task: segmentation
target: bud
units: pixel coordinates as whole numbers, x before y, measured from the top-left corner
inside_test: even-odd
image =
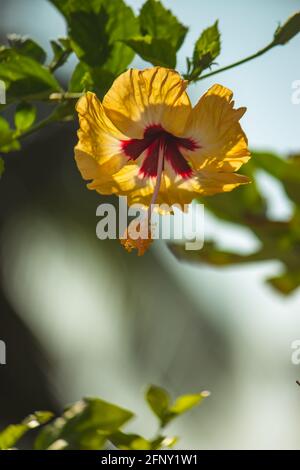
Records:
[[[278,27],[276,31],[275,31],[273,43],[275,45],[284,45],[300,32],[300,12],[296,13],[287,20],[283,25]]]

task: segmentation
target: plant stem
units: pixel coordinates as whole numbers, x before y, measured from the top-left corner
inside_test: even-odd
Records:
[[[73,93],[75,92],[62,92],[60,93],[53,93],[49,96],[48,100],[53,101],[71,100],[75,99],[76,100],[80,98],[84,93],[79,92]]]
[[[272,42],[269,45],[255,53],[239,61],[233,63],[224,67],[220,68],[216,70],[201,76],[199,76],[193,79],[193,78],[189,81],[199,81],[217,74],[228,70],[243,64],[252,60],[264,54],[277,45]]]

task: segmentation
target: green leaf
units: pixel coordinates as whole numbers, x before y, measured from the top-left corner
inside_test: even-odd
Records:
[[[32,58],[33,59],[42,64],[46,61],[46,53],[41,46],[31,39],[26,37],[15,34],[8,35],[8,40],[10,47],[14,49],[19,53]]]
[[[182,414],[201,403],[203,399],[209,396],[209,392],[202,392],[197,394],[189,395],[183,395],[179,397],[175,400],[173,404],[170,403],[170,397],[167,391],[160,387],[155,386],[151,385],[146,392],[146,399],[150,407],[154,413],[160,420],[161,427],[165,427],[169,422],[178,416]]]
[[[32,105],[30,103],[22,102],[20,103],[19,103],[16,109],[14,118],[16,129],[21,132],[23,132],[27,130],[32,126],[36,119],[36,108]]]
[[[274,154],[266,152],[253,152],[253,163],[258,167],[269,173],[281,183],[285,191],[292,201],[300,206],[300,193],[299,189],[300,181],[300,159],[298,155],[292,156],[288,159],[284,159]]]
[[[128,434],[121,431],[117,431],[109,436],[109,441],[116,447],[121,450],[152,450],[152,445],[150,441],[137,434]]]
[[[52,448],[56,448],[57,444],[64,442],[64,447],[68,449],[93,450],[98,450],[102,448],[107,440],[107,436],[117,430],[133,417],[133,413],[117,406],[109,403],[97,398],[85,398],[66,409],[63,415],[51,424],[44,428],[37,438],[35,445],[36,450]]]
[[[151,448],[152,450],[156,450],[168,448],[173,448],[174,446],[178,441],[178,437],[176,436],[158,436],[157,438],[151,441]]]
[[[164,421],[165,417],[168,412],[170,404],[170,396],[167,391],[160,387],[152,385],[146,390],[145,398],[153,412],[160,420],[160,421]]]
[[[176,258],[183,261],[187,261],[198,264],[206,264],[220,267],[224,267],[232,265],[243,264],[251,262],[264,261],[268,259],[270,255],[270,253],[264,250],[260,250],[252,254],[244,255],[218,249],[214,242],[206,241],[203,250],[186,250],[184,246],[185,245],[172,243],[168,245],[170,250],[174,254]]]
[[[102,8],[98,13],[81,11],[70,13],[68,22],[69,24],[69,34],[71,38],[71,45],[78,58],[91,66],[96,66],[103,65],[108,59],[111,51],[111,47],[109,43],[109,36],[105,27],[108,21],[108,15],[104,8]]]
[[[16,150],[19,150],[20,146],[18,141],[16,139],[16,131],[10,128],[9,124],[1,115],[0,117],[0,152],[5,153]]]
[[[273,287],[281,293],[281,294],[288,295],[294,292],[300,285],[300,270],[296,271],[286,272],[278,276],[270,278],[266,281]]]
[[[109,35],[111,47],[111,52],[109,57],[104,66],[105,70],[114,74],[115,76],[126,70],[127,66],[132,62],[134,55],[132,49],[123,43],[122,40],[136,36],[139,32],[139,25],[138,20],[129,6],[127,6],[123,0],[115,0],[113,1],[105,2],[105,7],[109,15],[109,21],[107,25],[107,30]]]
[[[172,47],[167,40],[154,38],[148,35],[144,36],[137,37],[123,41],[129,46],[146,61],[152,63],[153,65],[166,67],[171,68],[175,68],[176,64],[176,52]]]
[[[158,450],[164,448],[170,448],[174,446],[178,440],[177,437],[173,437],[159,436],[152,440],[145,439],[145,438],[137,434],[125,433],[121,431],[117,431],[109,436],[109,441],[116,447],[121,450]]]
[[[44,424],[50,420],[53,416],[52,412],[44,411],[38,411],[31,415],[26,418],[21,424],[11,425],[9,426],[0,433],[0,450],[8,449],[12,448],[29,430],[34,429]]]
[[[257,152],[252,152],[252,159],[254,164],[258,167],[266,171],[279,180],[283,179],[298,182],[300,183],[300,173],[295,170],[299,169],[300,162],[297,158],[285,159],[273,153],[267,152],[259,152],[255,151]]]
[[[293,15],[281,26],[279,26],[275,32],[273,42],[274,45],[283,45],[290,41],[290,40],[300,32],[300,12],[298,12]]]
[[[115,78],[114,73],[101,67],[96,67],[92,68],[88,66],[83,62],[79,62],[75,68],[69,83],[69,91],[73,92],[94,91],[98,96],[101,99],[111,86]]]
[[[207,394],[209,393],[201,392],[202,393],[187,395],[183,395],[177,398],[173,404],[170,408],[170,412],[175,415],[179,415],[184,413],[198,405],[203,401],[203,399],[210,395]]]
[[[172,48],[172,53],[177,51],[184,41],[188,28],[181,24],[171,11],[165,8],[160,1],[154,0],[147,0],[141,9],[139,18],[141,31],[142,35],[148,35],[156,39],[164,39]]]
[[[5,49],[0,50],[0,79],[6,83],[8,99],[13,100],[15,99],[38,98],[54,91],[59,91],[60,87],[54,76],[50,73],[48,69],[40,64],[35,60],[12,49],[3,48]]]
[[[83,2],[80,0],[50,0],[61,12],[67,20],[72,47],[79,59],[92,67],[102,67],[107,71],[115,75],[124,71],[133,58],[134,54],[131,49],[120,41],[138,34],[138,22],[131,8],[126,5],[123,0],[115,0],[108,2],[104,0],[93,0],[89,2]]]
[[[193,55],[192,63],[193,67],[192,76],[194,78],[200,75],[204,69],[211,67],[211,66],[220,53],[221,49],[220,33],[218,26],[218,20],[211,26],[204,30],[195,44]]]
[[[90,69],[85,63],[81,62],[79,62],[76,66],[69,82],[68,90],[71,92],[82,92],[88,90],[92,90],[93,86],[93,82],[90,75]]]
[[[69,41],[65,39],[62,39],[58,41],[51,40],[50,42],[53,53],[53,58],[49,66],[49,68],[52,72],[66,63],[69,57],[72,52]]]

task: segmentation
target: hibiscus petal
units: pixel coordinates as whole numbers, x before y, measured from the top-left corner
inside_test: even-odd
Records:
[[[239,123],[240,119],[246,111],[246,108],[234,109],[232,98],[233,94],[230,90],[220,85],[214,85],[202,97],[192,111],[187,122],[185,132],[185,136],[193,138],[200,146],[192,152],[188,150],[184,152],[190,160],[196,170],[228,171],[231,172],[238,170],[242,164],[247,162],[250,157],[250,153],[247,147],[248,144],[247,139]]]
[[[172,70],[160,67],[155,67],[149,69],[141,70],[131,69],[119,76],[115,81],[103,100],[103,104],[106,114],[116,126],[126,135],[131,138],[142,138],[147,127],[151,125],[159,124],[167,131],[176,135],[181,135],[188,117],[191,110],[191,106],[189,98],[185,91],[187,82],[182,79],[178,73]]]

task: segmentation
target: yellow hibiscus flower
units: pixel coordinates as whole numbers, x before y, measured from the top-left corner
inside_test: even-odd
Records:
[[[160,67],[156,67],[143,70],[129,70],[117,78],[101,103],[94,93],[88,92],[79,100],[76,108],[79,116],[80,128],[78,132],[79,141],[75,148],[75,156],[77,164],[83,178],[92,181],[86,186],[104,195],[113,194],[127,196],[129,205],[139,203],[148,208],[148,221],[151,215],[152,204],[166,204],[170,206],[176,203],[182,207],[201,195],[210,195],[221,192],[230,191],[240,185],[249,182],[247,177],[234,173],[251,157],[247,145],[247,139],[239,123],[240,118],[245,114],[246,108],[234,109],[233,94],[229,89],[217,84],[213,86],[201,97],[196,106],[192,107],[186,91],[187,83],[176,71]],[[138,254],[143,254],[151,241],[151,237],[134,239],[128,234],[122,242],[126,249],[138,248]]]

